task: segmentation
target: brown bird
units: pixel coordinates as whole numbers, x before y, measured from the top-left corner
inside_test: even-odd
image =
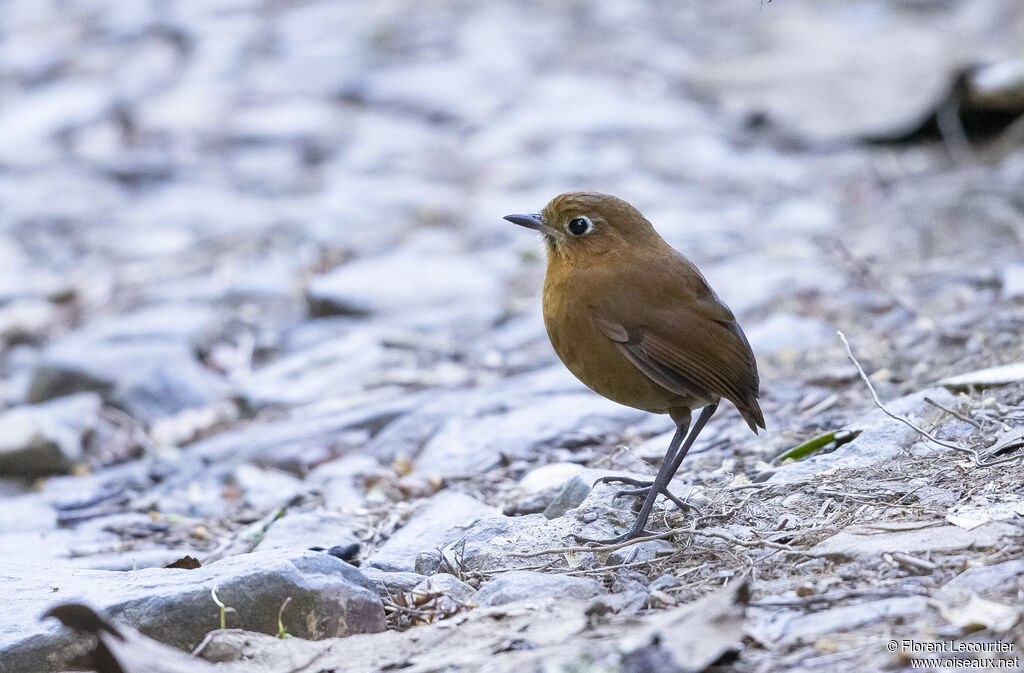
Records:
[[[625,483],[639,488],[617,494],[645,497],[632,530],[613,540],[587,540],[602,543],[616,543],[649,534],[644,528],[659,493],[683,507],[687,506],[666,489],[694,441],[723,397],[733,403],[753,431],[766,426],[758,403],[759,379],[752,349],[730,310],[716,295],[695,265],[665,242],[637,209],[617,197],[593,192],[569,192],[553,198],[540,213],[507,215],[504,219],[542,233],[547,249],[547,267],[543,293],[543,313],[548,336],[559,358],[576,377],[594,391],[618,403],[651,412],[668,414],[678,426],[655,479],[650,483],[622,477],[607,477],[600,481]],[[691,409],[702,409],[691,429]]]

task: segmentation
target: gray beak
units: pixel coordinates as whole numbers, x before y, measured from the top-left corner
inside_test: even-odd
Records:
[[[550,235],[553,231],[544,222],[541,215],[538,212],[533,214],[512,214],[504,216],[504,219],[515,224],[538,231],[545,234]]]

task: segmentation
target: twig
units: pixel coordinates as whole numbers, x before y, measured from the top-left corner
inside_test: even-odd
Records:
[[[930,572],[938,569],[938,564],[927,560],[918,558],[902,552],[893,552],[890,554],[885,554],[895,563],[902,566]]]
[[[544,549],[534,552],[510,552],[505,556],[520,558],[531,558],[544,555],[554,554],[615,551],[622,548],[643,542],[667,538],[683,532],[693,532],[688,527],[669,530],[659,534],[635,538],[621,543],[598,546],[576,546]]]
[[[637,543],[666,538],[685,533],[689,534],[718,539],[748,548],[755,548],[764,547],[789,552],[810,555],[816,555],[810,552],[788,545],[767,540],[744,540],[728,534],[715,531],[697,530],[690,528],[676,528],[659,534],[641,537],[618,544],[591,547],[577,546],[546,549],[534,552],[511,552],[506,555],[524,558],[552,554],[614,551]]]
[[[960,420],[969,424],[979,430],[982,430],[982,426],[972,419],[954,410],[936,402],[927,396],[923,398],[926,403],[943,411],[955,417]]]
[[[842,340],[849,358],[855,366],[861,378],[867,387],[877,407],[885,414],[891,418],[903,423],[914,430],[927,439],[938,445],[968,454],[976,467],[989,467],[1019,459],[1021,456],[1010,456],[995,460],[984,462],[980,459],[976,450],[965,447],[939,439],[905,417],[894,413],[883,404],[861,365],[852,352],[849,342],[841,331],[837,331],[838,336]]]

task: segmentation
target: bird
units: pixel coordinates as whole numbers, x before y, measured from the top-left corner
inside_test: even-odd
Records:
[[[669,415],[677,428],[653,482],[609,475],[598,482],[624,483],[636,489],[617,493],[644,498],[631,530],[607,541],[575,536],[581,541],[612,545],[653,534],[645,528],[657,497],[662,494],[684,509],[686,505],[667,488],[693,443],[724,398],[733,404],[754,433],[766,427],[759,403],[759,377],[753,351],[735,317],[691,261],[668,244],[637,209],[622,199],[598,192],[569,192],[556,196],[538,213],[506,215],[503,220],[540,232],[546,246],[547,262],[542,294],[543,317],[548,337],[560,361],[587,387],[616,403],[654,413]],[[701,410],[691,426],[695,409]]]

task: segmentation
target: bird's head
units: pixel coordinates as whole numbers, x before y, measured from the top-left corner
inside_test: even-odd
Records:
[[[550,253],[572,263],[577,263],[611,251],[623,251],[637,246],[656,245],[662,242],[650,223],[638,210],[623,200],[610,195],[594,192],[568,192],[555,197],[539,213],[506,215],[503,219],[540,232],[544,237]]]

